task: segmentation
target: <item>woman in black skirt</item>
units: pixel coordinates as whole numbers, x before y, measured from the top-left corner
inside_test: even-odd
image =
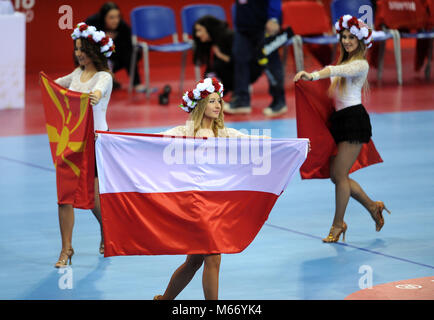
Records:
[[[331,180],[335,184],[336,206],[334,220],[328,236],[322,242],[337,242],[342,232],[344,241],[347,228],[344,218],[346,207],[350,196],[362,204],[369,212],[376,225],[376,231],[380,231],[384,224],[382,213],[384,209],[390,213],[381,201],[374,201],[369,198],[357,182],[349,177],[349,171],[355,162],[364,143],[368,143],[372,136],[370,118],[361,102],[362,91],[365,92],[367,88],[367,77],[369,69],[369,65],[366,59],[366,51],[372,44],[372,31],[360,20],[349,15],[345,15],[336,22],[335,27],[340,37],[340,55],[336,66],[328,66],[319,71],[311,73],[301,71],[294,76],[294,81],[303,80],[313,81],[326,78],[331,78],[331,84],[328,93],[335,98],[336,108],[330,119],[331,126],[330,130],[338,149],[337,155],[331,158],[330,171]]]

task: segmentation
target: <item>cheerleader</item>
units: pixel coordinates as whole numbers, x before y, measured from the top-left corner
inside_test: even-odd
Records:
[[[344,241],[347,226],[343,219],[350,195],[367,209],[375,223],[376,231],[380,231],[384,224],[383,209],[390,213],[382,201],[374,201],[370,199],[358,183],[349,177],[349,172],[358,156],[363,144],[369,142],[372,135],[370,117],[361,102],[362,90],[365,94],[368,87],[367,77],[369,69],[369,65],[366,59],[366,51],[372,44],[372,31],[360,20],[350,15],[344,15],[335,24],[336,31],[339,33],[340,55],[336,66],[328,66],[319,71],[311,73],[301,71],[295,75],[294,81],[304,80],[311,81],[327,78],[331,78],[331,84],[329,88],[329,95],[334,97],[336,110],[332,115],[330,119],[331,126],[330,130],[337,146],[337,155],[331,158],[330,169],[331,180],[335,185],[335,216],[328,236],[322,242],[338,242],[342,233]]]
[[[71,73],[55,80],[56,83],[71,90],[85,93],[89,93],[90,101],[93,110],[94,124],[94,130],[108,130],[108,126],[106,120],[106,113],[112,90],[113,79],[108,66],[107,59],[114,51],[114,47],[112,39],[106,36],[103,31],[97,31],[95,27],[86,25],[85,23],[79,23],[71,36],[74,41],[75,58],[79,66]],[[59,220],[62,243],[62,249],[55,268],[66,267],[68,260],[71,265],[71,259],[74,253],[72,246],[72,235],[74,223],[74,209],[72,204],[58,204],[58,210]],[[97,174],[95,169],[95,207],[91,210],[99,223],[101,232],[100,253],[104,253],[103,237],[100,207]]]
[[[224,124],[222,103],[223,91],[223,85],[215,78],[206,78],[198,83],[194,90],[186,92],[183,97],[183,103],[179,106],[185,111],[191,114],[185,126],[178,126],[160,134],[172,136],[207,137],[253,137],[231,128],[226,128]],[[171,278],[164,294],[165,295],[155,295],[154,300],[172,300],[186,287],[202,264],[204,265],[202,282],[205,299],[210,300],[214,300],[218,299],[218,289],[219,273],[221,258],[221,254],[195,254],[193,255],[188,255],[185,262],[175,271]]]

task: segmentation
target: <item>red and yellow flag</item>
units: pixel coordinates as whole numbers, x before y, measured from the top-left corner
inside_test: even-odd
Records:
[[[58,204],[72,204],[74,208],[89,209],[94,208],[94,192],[95,160],[94,137],[93,114],[88,94],[71,91],[60,86],[41,72],[40,79],[46,122],[47,132],[53,160],[56,170]]]
[[[328,98],[327,91],[331,81],[327,79],[316,81],[298,81],[295,85],[297,136],[300,138],[310,138],[311,149],[306,160],[300,169],[302,179],[326,178],[330,178],[330,157],[337,154],[337,148],[334,140],[329,130],[330,125],[329,118],[335,109],[332,99]],[[350,173],[367,166],[383,162],[371,138],[368,144],[363,144],[358,157],[350,170]]]

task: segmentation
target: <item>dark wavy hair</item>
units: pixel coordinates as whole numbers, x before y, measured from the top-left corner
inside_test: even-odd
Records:
[[[99,11],[99,21],[100,25],[99,28],[103,30],[105,30],[105,20],[106,16],[110,10],[115,9],[119,11],[121,11],[120,10],[117,4],[113,2],[105,2],[101,7]],[[120,24],[119,24],[117,29],[119,29]]]
[[[81,49],[91,60],[98,71],[105,71],[111,73],[108,65],[108,61],[104,54],[100,52],[100,46],[92,41],[85,38],[80,38],[82,47]],[[79,63],[74,53],[75,66],[79,66]],[[75,50],[77,38],[74,42],[74,52]],[[80,66],[81,69],[84,69],[84,66]]]
[[[207,64],[209,60],[210,56],[210,52],[212,45],[216,44],[220,41],[220,37],[226,34],[229,30],[227,22],[221,20],[214,17],[215,16],[207,15],[202,17],[195,22],[193,26],[192,34],[194,43],[193,62],[199,65]],[[212,41],[203,43],[195,34],[195,26],[198,24],[203,26],[207,31]]]

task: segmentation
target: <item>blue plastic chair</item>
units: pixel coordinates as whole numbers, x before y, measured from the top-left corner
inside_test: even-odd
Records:
[[[181,10],[181,15],[183,34],[183,41],[187,42],[191,42],[191,38],[193,30],[194,25],[197,20],[206,15],[210,15],[216,18],[221,20],[226,21],[226,15],[224,10],[221,6],[209,4],[197,5],[192,5],[184,6]],[[196,81],[200,81],[200,67],[197,65],[195,65],[195,73]]]
[[[206,15],[210,15],[216,18],[221,20],[226,21],[226,15],[224,10],[221,6],[209,4],[200,4],[196,5],[192,5],[184,6],[181,10],[181,14],[183,33],[183,40],[188,41],[190,36],[192,36],[193,27],[196,21],[202,17]]]
[[[334,23],[342,16],[348,14],[356,17],[363,20],[363,14],[369,15],[370,13],[374,19],[374,14],[372,10],[372,2],[369,0],[333,0],[330,6],[331,12],[332,23]],[[365,21],[368,25],[369,25],[369,21]],[[372,12],[368,12],[369,9]],[[373,24],[373,21],[370,22]]]
[[[370,0],[334,0],[331,4],[330,8],[331,10],[332,23],[334,24],[340,17],[346,14],[349,14],[363,20],[371,15],[373,21],[365,21],[372,29],[375,24],[374,21],[374,15],[372,3]],[[402,84],[402,68],[400,42],[400,35],[398,31],[389,29],[390,30],[378,31],[373,31],[373,42],[380,42],[379,53],[379,62],[377,72],[377,78],[380,83],[383,71],[384,61],[385,44],[386,40],[393,39],[394,45],[394,51],[397,74],[397,80],[400,85]]]
[[[187,53],[192,47],[190,43],[184,42],[178,42],[178,35],[176,31],[175,18],[174,12],[171,8],[162,6],[141,6],[132,10],[130,15],[131,17],[132,37],[133,49],[130,70],[131,75],[130,80],[129,93],[132,90],[134,78],[134,71],[138,50],[143,50],[144,56],[144,65],[146,93],[149,98],[150,92],[149,51],[167,52],[182,52],[181,76],[180,85],[180,90],[182,93],[185,73],[186,57]],[[173,42],[156,45],[150,44],[140,39],[151,41],[163,39],[172,35]]]

